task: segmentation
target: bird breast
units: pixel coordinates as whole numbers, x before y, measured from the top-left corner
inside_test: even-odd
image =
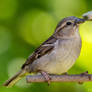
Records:
[[[78,38],[74,39],[72,39],[66,40],[68,39],[62,40],[58,40],[56,41],[54,50],[50,53],[41,57],[40,59],[34,61],[32,65],[31,66],[32,70],[35,71],[40,70],[48,72],[50,74],[61,74],[68,71],[72,66],[74,64],[80,53],[81,47],[81,40],[80,38],[76,39]]]

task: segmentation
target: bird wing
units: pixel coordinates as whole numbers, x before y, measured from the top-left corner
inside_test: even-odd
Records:
[[[48,53],[49,54],[54,48],[54,41],[55,43],[57,39],[53,36],[50,37],[50,38],[43,43],[35,50],[31,56],[29,56],[29,57],[24,64],[23,63],[22,70],[26,65],[30,64],[35,60],[39,58]]]

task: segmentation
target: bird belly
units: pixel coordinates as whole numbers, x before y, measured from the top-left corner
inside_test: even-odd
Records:
[[[76,59],[77,58],[73,57],[73,52],[69,52],[65,51],[63,52],[65,53],[61,54],[62,50],[61,53],[59,49],[58,53],[56,50],[56,55],[53,55],[53,53],[52,53],[53,57],[51,58],[49,59],[51,59],[48,64],[44,67],[44,71],[45,71],[52,74],[61,74],[66,72],[71,68],[74,63],[75,63]]]

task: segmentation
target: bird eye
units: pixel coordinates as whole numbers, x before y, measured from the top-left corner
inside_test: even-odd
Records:
[[[69,25],[73,24],[70,22],[65,23],[68,25]]]

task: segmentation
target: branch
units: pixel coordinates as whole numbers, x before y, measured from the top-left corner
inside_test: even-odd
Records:
[[[85,82],[92,81],[92,74],[88,74],[86,75],[50,75],[51,79],[51,82]],[[38,82],[46,82],[43,76],[41,75],[28,75],[26,78],[27,83]]]

